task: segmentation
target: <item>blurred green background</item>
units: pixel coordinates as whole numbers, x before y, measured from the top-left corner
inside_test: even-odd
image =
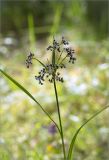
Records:
[[[62,121],[63,122],[66,148],[67,150],[71,137],[79,126],[94,113],[100,109],[109,102],[109,20],[109,0],[44,0],[0,0],[0,68],[4,69],[9,74],[29,90],[51,115],[54,119],[54,120],[58,122],[53,86],[47,82],[44,86],[40,86],[34,77],[40,69],[40,65],[36,63],[28,70],[25,65],[25,59],[31,50],[36,56],[36,57],[46,63],[46,62],[50,57],[46,50],[46,49],[52,42],[53,34],[58,40],[63,36],[68,40],[76,52],[77,62],[73,65],[69,65],[63,72],[64,84],[57,84],[61,109]],[[49,131],[52,124],[36,104],[33,102],[12,83],[0,74],[0,160],[62,160],[61,147],[61,143],[60,138],[57,132],[53,134]],[[84,128],[79,136],[75,147],[74,160],[109,160],[109,108]]]

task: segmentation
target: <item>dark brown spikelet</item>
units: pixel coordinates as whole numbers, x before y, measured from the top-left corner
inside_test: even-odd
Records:
[[[34,54],[32,54],[31,51],[26,60],[26,64],[27,68],[31,67],[29,66],[32,65],[32,60],[34,56]]]

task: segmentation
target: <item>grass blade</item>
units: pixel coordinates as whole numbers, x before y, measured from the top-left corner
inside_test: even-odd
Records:
[[[98,115],[102,112],[109,107],[109,105],[106,105],[106,106],[97,112],[92,116],[85,122],[83,123],[79,129],[78,129],[73,137],[73,139],[71,141],[70,146],[68,152],[67,160],[73,160],[72,155],[72,154],[74,147],[76,139],[79,133],[84,126]]]
[[[49,118],[56,126],[59,132],[60,133],[61,133],[59,128],[57,124],[52,118],[49,114],[41,105],[28,91],[20,84],[14,79],[2,70],[0,68],[0,72],[4,75],[12,82],[17,86],[25,93],[36,103],[37,103],[37,104]]]

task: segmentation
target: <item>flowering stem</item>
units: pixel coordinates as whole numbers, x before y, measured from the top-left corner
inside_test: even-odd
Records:
[[[42,66],[46,68],[46,67],[41,61],[36,58],[31,58],[39,62]]]
[[[55,64],[55,50],[53,50],[52,57],[52,63],[54,67]]]
[[[56,85],[55,79],[56,71],[56,70],[52,73],[53,77],[54,88],[56,100],[57,106],[58,115],[60,128],[60,133],[62,144],[64,159],[65,160],[66,160],[66,156],[65,147],[64,140],[63,129],[61,119],[60,109],[59,105],[58,96]],[[52,65],[55,66],[55,47],[52,52]]]
[[[60,109],[59,105],[58,96],[56,85],[55,78],[54,79],[54,87],[56,99],[57,107],[59,120],[60,127],[61,135],[62,144],[64,157],[64,160],[66,160],[66,156],[65,147],[64,140],[63,129],[61,119]]]
[[[67,54],[61,61],[59,64],[60,64],[67,58]]]
[[[59,62],[60,59],[64,50],[64,48],[61,52],[57,62]]]

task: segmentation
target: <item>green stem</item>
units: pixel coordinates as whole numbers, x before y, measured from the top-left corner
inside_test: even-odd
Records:
[[[46,67],[41,61],[36,58],[31,58],[39,62],[42,66],[46,68]]]
[[[66,156],[65,147],[64,140],[63,131],[61,119],[60,109],[59,105],[58,96],[56,85],[55,78],[55,72],[56,72],[55,70],[53,74],[54,80],[53,78],[54,88],[55,94],[57,106],[58,115],[60,128],[59,127],[60,131],[59,129],[61,138],[63,151],[64,159],[65,160],[66,160]],[[52,54],[52,64],[55,68],[55,49],[53,49]]]
[[[65,147],[64,140],[63,129],[61,119],[60,109],[59,105],[58,96],[56,85],[55,78],[54,79],[54,87],[56,99],[57,107],[59,120],[60,127],[61,135],[62,144],[64,157],[64,160],[66,160],[66,156]]]
[[[58,57],[57,63],[58,63],[61,57],[64,50],[65,49],[63,49],[60,54],[59,59]]]
[[[52,63],[54,67],[55,65],[55,49],[53,49],[52,58]]]
[[[67,54],[61,61],[59,64],[60,64],[67,58]]]

